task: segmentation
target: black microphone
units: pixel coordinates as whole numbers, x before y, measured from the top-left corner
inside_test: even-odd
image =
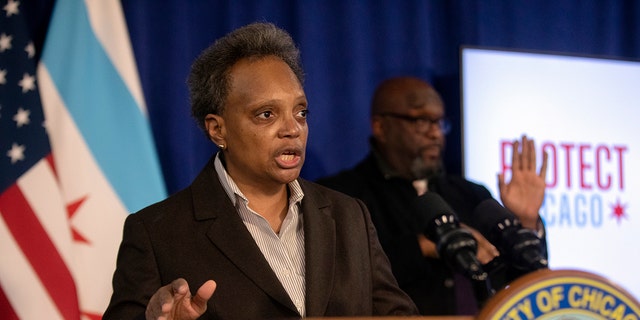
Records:
[[[479,306],[483,306],[487,299],[492,296],[494,292],[490,283],[487,273],[483,270],[482,265],[478,260],[476,256],[477,250],[477,243],[471,232],[460,227],[459,220],[451,207],[436,193],[428,192],[414,199],[413,206],[414,210],[418,217],[425,224],[424,235],[435,243],[440,257],[442,259],[453,268],[464,275],[472,281],[475,296],[478,301]]]
[[[532,230],[523,227],[517,217],[511,212],[500,204],[495,199],[491,198],[482,201],[474,208],[473,213],[470,218],[471,225],[477,229],[492,243],[498,248],[504,258],[516,271],[518,276],[540,269],[548,268],[548,261],[543,254],[542,241]]]

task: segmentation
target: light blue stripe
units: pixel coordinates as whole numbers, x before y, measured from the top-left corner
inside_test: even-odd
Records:
[[[76,0],[57,1],[50,25],[42,58],[70,113],[104,174],[128,210],[134,212],[145,206],[164,198],[166,193],[147,118],[144,116],[92,31],[84,2]]]

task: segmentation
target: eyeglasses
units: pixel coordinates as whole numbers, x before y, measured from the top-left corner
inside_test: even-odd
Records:
[[[412,124],[418,133],[423,133],[428,131],[431,129],[432,125],[436,124],[443,134],[448,134],[451,129],[451,125],[450,121],[446,118],[434,119],[427,117],[416,117],[404,114],[389,112],[385,112],[376,114],[376,115],[381,116],[385,116],[394,118],[406,121]]]

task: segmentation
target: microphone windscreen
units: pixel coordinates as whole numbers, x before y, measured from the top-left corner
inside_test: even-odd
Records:
[[[482,201],[475,207],[470,218],[470,225],[480,231],[484,236],[491,234],[492,230],[500,223],[508,219],[513,222],[517,221],[517,217],[493,198],[489,198]]]
[[[422,221],[427,223],[445,214],[454,214],[454,210],[450,207],[442,197],[436,193],[432,192],[427,192],[422,195],[417,197],[413,202],[414,213],[420,217]]]

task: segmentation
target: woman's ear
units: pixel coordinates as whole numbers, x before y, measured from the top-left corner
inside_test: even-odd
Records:
[[[210,140],[214,142],[218,146],[226,146],[225,134],[226,130],[224,123],[224,119],[218,115],[212,114],[207,114],[204,120],[204,124]]]

